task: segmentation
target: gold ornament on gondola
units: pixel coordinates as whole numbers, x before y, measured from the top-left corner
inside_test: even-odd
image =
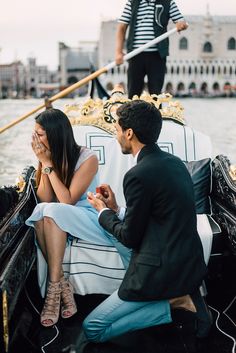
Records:
[[[235,183],[236,181],[236,165],[230,165],[229,172],[229,174],[231,178]]]
[[[5,351],[8,352],[9,344],[9,335],[8,318],[8,302],[7,293],[5,289],[2,293],[2,317],[3,335],[3,339],[4,343]]]
[[[126,97],[121,86],[117,85],[112,92],[110,99],[104,101],[100,99],[94,100],[90,98],[85,101],[86,102],[70,105],[66,105],[64,109],[65,114],[69,117],[72,125],[86,125],[98,127],[113,135],[115,132],[114,122],[117,120],[116,111],[120,105],[131,100]],[[183,115],[184,109],[179,101],[172,101],[172,95],[168,93],[163,93],[159,95],[154,94],[150,95],[145,92],[140,96],[133,96],[132,100],[143,100],[156,106],[161,112],[163,119],[169,119],[184,125],[185,121]]]

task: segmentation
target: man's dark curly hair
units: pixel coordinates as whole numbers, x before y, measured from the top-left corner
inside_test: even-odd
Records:
[[[160,111],[156,108],[154,104],[141,100],[133,100],[135,101],[127,102],[123,103],[117,110],[118,122],[122,129],[124,131],[131,128],[139,141],[144,144],[149,144],[156,143],[160,133],[162,126],[162,117]]]

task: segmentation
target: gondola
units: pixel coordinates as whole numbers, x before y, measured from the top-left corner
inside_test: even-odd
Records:
[[[26,226],[24,222],[31,213],[37,201],[35,191],[35,168],[31,166],[25,169],[19,179],[19,183],[11,188],[2,188],[4,195],[13,193],[16,197],[10,197],[9,206],[0,220],[0,302],[1,306],[0,339],[0,352],[16,353],[22,349],[25,352],[75,352],[77,339],[83,317],[97,304],[118,287],[124,273],[118,254],[114,251],[107,261],[107,267],[111,263],[110,271],[114,270],[112,263],[116,262],[114,267],[119,268],[119,276],[110,274],[109,285],[105,276],[98,286],[97,276],[101,278],[103,272],[93,273],[90,290],[81,290],[81,285],[73,275],[74,285],[80,287],[76,293],[79,309],[79,315],[69,319],[67,323],[59,322],[57,328],[47,329],[40,327],[38,313],[42,305],[42,287],[38,286],[39,282],[37,267],[39,259],[35,249],[33,231]],[[225,334],[219,331],[214,323],[211,334],[199,352],[212,352],[219,353],[234,352],[232,337],[236,336],[235,322],[236,316],[236,283],[234,277],[236,266],[236,168],[231,165],[226,155],[219,155],[212,159],[200,157],[195,146],[186,161],[207,161],[207,176],[203,173],[203,164],[196,165],[200,171],[201,177],[205,180],[210,210],[207,218],[212,230],[212,240],[205,289],[206,300],[211,310],[215,322]],[[81,104],[66,106],[65,111],[70,118],[76,137],[90,148],[94,148],[99,153],[101,176],[110,182],[120,195],[120,201],[122,201],[122,193],[118,186],[125,170],[131,166],[130,160],[119,159],[116,153],[116,180],[109,170],[114,168],[111,161],[117,151],[113,125],[116,107],[128,100],[119,86],[109,95],[103,88],[97,77],[92,83],[90,89],[90,98]],[[182,340],[181,335],[171,327],[164,327],[154,334],[146,331],[127,338],[124,346],[120,348],[108,344],[100,345],[96,352],[137,352],[145,351],[137,343],[142,335],[149,343],[154,341],[163,352],[191,352],[191,348]],[[170,95],[151,96],[145,95],[133,98],[151,101],[162,106],[162,114],[168,128],[173,127],[175,132],[184,130],[186,135],[191,133],[191,129],[183,122],[183,107],[173,101]],[[71,259],[74,247],[82,245],[74,242],[64,261],[64,270],[72,275],[74,263]],[[189,163],[189,170],[199,183],[199,178],[194,172],[195,165]],[[96,255],[96,246],[85,250],[84,257],[92,253]],[[148,353],[160,351],[149,347]],[[164,144],[165,137],[161,147],[166,148],[172,144]],[[110,160],[106,155],[106,148],[111,153]],[[96,90],[99,99],[93,99]],[[194,139],[196,144],[198,139],[195,134]]]

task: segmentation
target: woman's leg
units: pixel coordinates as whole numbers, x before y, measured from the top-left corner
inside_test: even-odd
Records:
[[[43,227],[44,231],[44,236],[47,259],[49,274],[49,278],[51,282],[56,282],[60,281],[61,276],[62,272],[62,264],[64,256],[67,238],[66,232],[62,231],[53,220],[53,219],[48,217],[44,217],[44,223]]]
[[[77,309],[73,294],[73,288],[68,279],[65,279],[63,275],[62,264],[64,256],[67,238],[67,234],[59,228],[52,218],[46,217],[44,219],[44,237],[46,249],[48,266],[49,275],[49,279],[51,283],[60,283],[62,305],[62,309],[61,314],[63,318],[69,318],[77,312]]]
[[[44,219],[37,221],[34,225],[36,236],[39,246],[46,261],[47,261],[46,247],[44,235]]]
[[[116,291],[89,314],[82,324],[86,335],[89,341],[98,342],[103,342],[130,331],[132,331],[148,327],[167,323],[171,322],[170,307],[168,300],[157,301],[135,302],[121,300],[118,295],[118,291]]]
[[[41,313],[41,325],[48,327],[54,325],[58,320],[60,311],[61,295],[61,281],[60,283],[61,275],[62,263],[64,255],[66,245],[66,241],[67,237],[66,233],[59,228],[53,220],[53,219],[48,217],[44,217],[43,224],[43,236],[41,235],[40,241],[43,243],[42,239],[44,240],[46,257],[48,265],[49,279],[46,297],[43,309]]]

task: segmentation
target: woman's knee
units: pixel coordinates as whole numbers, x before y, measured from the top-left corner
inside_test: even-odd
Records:
[[[43,219],[36,221],[34,224],[35,231],[38,232],[42,230],[43,228],[43,221],[44,223]]]
[[[51,226],[55,225],[55,223],[53,219],[49,217],[45,216],[43,219],[45,227],[46,226]]]

